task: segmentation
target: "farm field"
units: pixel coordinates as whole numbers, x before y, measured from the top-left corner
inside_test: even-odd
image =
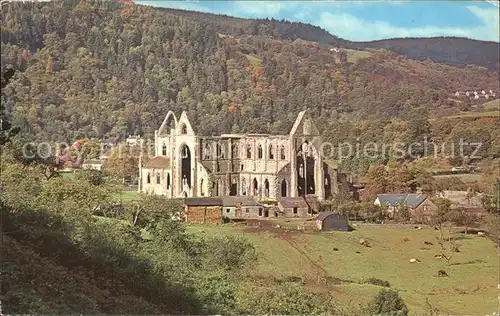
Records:
[[[363,283],[365,279],[372,277],[390,282],[391,288],[399,291],[409,308],[411,315],[428,315],[427,300],[440,314],[467,315],[484,315],[494,313],[498,308],[498,294],[499,258],[494,245],[489,239],[475,235],[458,235],[460,252],[454,255],[449,266],[444,259],[435,259],[434,255],[440,253],[436,238],[438,232],[430,228],[417,229],[386,226],[360,227],[351,232],[305,233],[274,228],[245,227],[238,223],[214,226],[188,226],[188,232],[197,235],[238,235],[247,237],[256,247],[259,258],[257,266],[250,271],[249,279],[269,280],[268,287],[275,280],[293,276],[302,278],[306,286],[322,291],[331,291],[341,306],[358,306],[365,303],[379,291],[382,287]],[[372,247],[368,248],[359,244],[360,237],[370,241]],[[448,273],[450,277],[437,277],[437,272],[442,269]],[[333,277],[344,282],[340,285],[329,282]],[[410,263],[410,258],[418,258],[422,263]],[[425,241],[433,242],[433,245],[424,245]]]
[[[463,113],[459,115],[448,116],[447,118],[451,119],[452,118],[467,118],[486,117],[494,117],[492,118],[498,117],[496,118],[500,117],[500,111],[496,110],[497,111],[493,110],[492,111],[478,112],[469,112]]]
[[[344,49],[343,49],[347,54],[347,56],[348,62],[353,63],[357,62],[360,59],[367,58],[371,56],[372,54],[371,52],[362,50]]]
[[[497,99],[490,101],[483,104],[483,108],[486,110],[491,110],[489,111],[496,110],[500,110],[500,99]]]

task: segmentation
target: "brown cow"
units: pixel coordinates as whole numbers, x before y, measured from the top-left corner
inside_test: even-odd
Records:
[[[424,241],[424,244],[427,245],[433,245],[433,243],[428,241]]]
[[[443,270],[439,270],[438,273],[438,277],[449,277],[449,276],[446,271]]]

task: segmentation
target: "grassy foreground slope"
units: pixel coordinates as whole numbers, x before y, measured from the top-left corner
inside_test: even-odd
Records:
[[[459,235],[460,252],[454,255],[449,266],[444,259],[435,259],[434,255],[440,253],[436,238],[438,232],[432,229],[422,229],[379,227],[362,227],[350,233],[339,232],[312,234],[274,230],[267,231],[228,225],[214,227],[190,226],[189,230],[194,234],[217,235],[244,235],[252,241],[258,250],[259,260],[258,266],[251,272],[250,279],[266,279],[270,285],[274,279],[282,280],[288,277],[301,277],[308,286],[322,290],[332,291],[341,304],[351,307],[366,303],[381,287],[363,283],[365,279],[372,277],[389,281],[392,288],[399,291],[407,304],[412,315],[424,315],[429,312],[426,300],[441,313],[459,315],[486,314],[494,312],[498,308],[497,291],[499,261],[493,243],[486,238],[475,235]],[[339,278],[343,284],[332,285],[319,279]],[[370,240],[372,247],[367,248],[359,244],[359,238]],[[437,272],[442,269],[448,272],[450,278],[437,278]],[[410,258],[419,258],[422,263],[410,263]],[[431,241],[434,245],[425,245],[424,241]]]

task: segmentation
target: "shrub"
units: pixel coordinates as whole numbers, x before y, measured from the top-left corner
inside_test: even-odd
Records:
[[[391,290],[387,289],[381,289],[372,301],[368,303],[364,311],[366,315],[375,316],[373,315],[396,316],[408,316],[408,308],[403,300],[396,291]]]
[[[103,172],[99,170],[87,169],[89,170],[80,170],[74,173],[73,179],[76,180],[81,180],[86,181],[92,185],[96,186],[105,184],[105,178]]]
[[[238,314],[267,315],[328,315],[338,315],[333,299],[329,294],[323,293],[319,293],[306,289],[303,285],[287,283],[277,287],[257,287],[250,284],[246,284],[240,288],[236,295],[236,303],[238,310]]]
[[[288,276],[284,278],[284,282],[302,282],[302,278],[301,277],[293,276]]]
[[[387,281],[375,278],[372,277],[365,280],[364,283],[372,284],[375,285],[385,287],[390,287],[390,283]]]

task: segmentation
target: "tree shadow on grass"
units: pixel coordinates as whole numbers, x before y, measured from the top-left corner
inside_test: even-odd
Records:
[[[81,241],[76,243],[64,233],[72,229],[71,225],[60,216],[42,211],[9,212],[2,209],[3,228],[1,232],[39,255],[50,260],[74,273],[82,273],[93,276],[94,281],[101,288],[106,288],[112,294],[96,302],[98,311],[108,314],[204,314],[203,308],[196,296],[194,289],[187,286],[169,283],[164,276],[154,272],[150,262],[132,255],[125,249],[104,234],[91,230],[84,230],[80,237]],[[20,310],[15,301],[4,301],[6,311]],[[135,298],[145,301],[148,305],[138,306],[125,298],[130,294]],[[76,287],[72,295],[83,296],[82,289]],[[79,313],[78,307],[73,305],[72,313]],[[64,306],[71,310],[72,306]],[[61,310],[62,314],[69,310]]]
[[[478,260],[474,260],[465,262],[452,263],[449,265],[463,265],[476,264],[485,263],[485,261],[480,259],[476,259]]]

